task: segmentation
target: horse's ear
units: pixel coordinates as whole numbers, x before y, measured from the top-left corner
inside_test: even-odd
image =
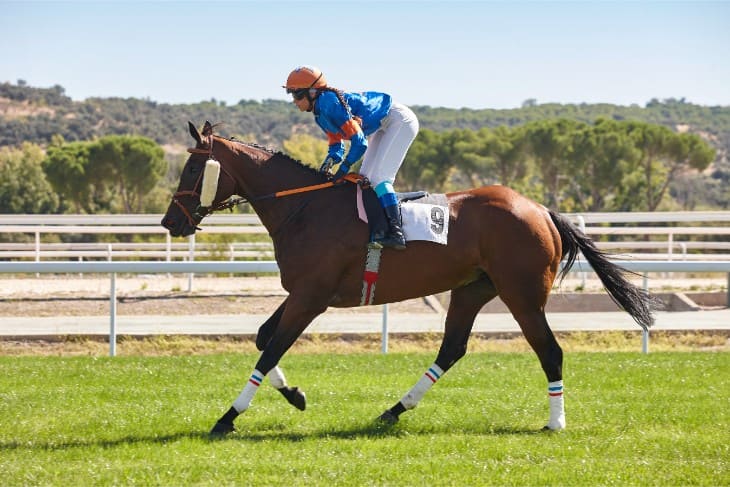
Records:
[[[196,141],[198,145],[202,144],[202,140],[201,136],[199,132],[195,126],[191,121],[188,122],[189,126],[189,131],[191,135]]]
[[[213,125],[207,120],[206,120],[202,131],[202,135],[206,137],[212,135],[213,131]]]

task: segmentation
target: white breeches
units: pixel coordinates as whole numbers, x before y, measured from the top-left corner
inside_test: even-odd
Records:
[[[419,123],[417,117],[407,106],[394,102],[387,116],[382,120],[380,128],[368,138],[368,146],[359,172],[368,178],[374,187],[386,180],[392,184],[411,144],[417,135],[419,128]]]

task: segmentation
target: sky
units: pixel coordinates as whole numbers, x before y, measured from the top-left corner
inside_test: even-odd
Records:
[[[73,100],[100,97],[144,98],[160,103],[187,104],[214,99],[234,105],[241,100],[289,99],[281,87],[290,71],[300,65],[315,65],[325,73],[330,85],[348,91],[387,91],[403,104],[455,108],[519,108],[527,99],[542,103],[606,103],[643,106],[652,99],[683,98],[695,104],[730,106],[730,0],[712,2],[690,1],[396,1],[204,1],[74,1],[0,0],[0,83],[24,81],[32,87],[62,86]]]

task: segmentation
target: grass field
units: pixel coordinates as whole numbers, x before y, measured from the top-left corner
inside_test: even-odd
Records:
[[[292,354],[281,362],[291,384],[305,388],[309,408],[303,413],[292,408],[265,382],[255,398],[252,408],[236,420],[238,432],[222,440],[211,440],[206,433],[240,391],[255,362],[255,354],[222,354],[179,356],[90,357],[0,356],[0,485],[10,485],[566,485],[730,485],[730,354],[722,352],[598,353],[573,352],[565,356],[567,430],[556,434],[539,432],[548,415],[545,378],[533,353],[470,353],[441,379],[415,410],[404,414],[399,424],[388,428],[372,421],[406,392],[433,361],[434,351],[426,353]]]

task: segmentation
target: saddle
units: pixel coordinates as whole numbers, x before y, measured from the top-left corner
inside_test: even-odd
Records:
[[[369,227],[369,242],[374,241],[376,235],[382,235],[388,232],[389,227],[384,209],[380,203],[374,190],[367,178],[357,173],[349,173],[343,178],[349,182],[356,184],[360,187],[362,196],[362,205],[366,213]],[[433,195],[426,191],[422,191],[404,192],[396,193],[399,204],[410,202],[443,206],[447,206],[445,195],[441,194],[437,194]]]
[[[363,205],[367,214],[370,236],[370,241],[373,241],[375,235],[381,235],[387,232],[389,228],[385,212],[374,190],[370,187],[362,189]],[[426,191],[416,191],[412,192],[396,193],[399,203],[413,202],[444,205],[443,198],[435,197]]]

